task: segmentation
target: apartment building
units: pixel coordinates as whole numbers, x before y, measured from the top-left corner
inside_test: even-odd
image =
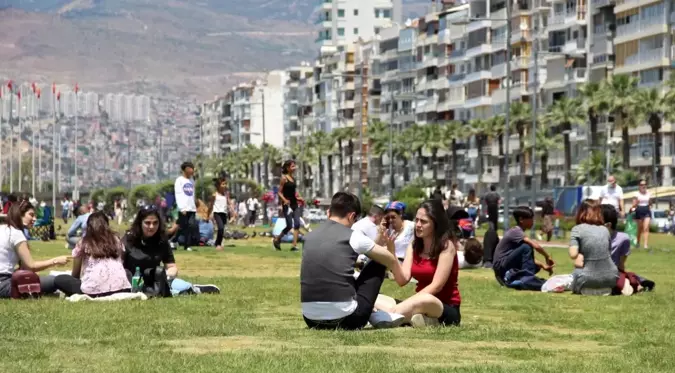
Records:
[[[307,132],[305,125],[305,117],[311,114],[311,111],[308,112],[306,103],[307,99],[306,85],[301,83],[312,76],[313,70],[309,62],[303,62],[300,66],[292,67],[285,70],[286,76],[286,83],[284,89],[284,146],[288,148],[301,141],[301,139]]]
[[[378,35],[381,29],[388,27],[393,23],[400,23],[402,8],[401,0],[319,0],[317,24],[318,34],[316,41],[321,51],[333,49],[352,44],[360,39],[366,40],[371,39]]]

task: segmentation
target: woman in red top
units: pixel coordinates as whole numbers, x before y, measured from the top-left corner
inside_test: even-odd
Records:
[[[402,266],[403,270],[403,278],[395,279],[400,286],[406,285],[413,276],[418,282],[415,295],[398,304],[389,311],[404,315],[414,326],[439,325],[459,325],[461,320],[460,309],[461,300],[458,285],[458,261],[456,253],[457,240],[451,227],[441,201],[437,200],[430,200],[421,204],[417,212],[415,220],[415,238],[409,246]]]

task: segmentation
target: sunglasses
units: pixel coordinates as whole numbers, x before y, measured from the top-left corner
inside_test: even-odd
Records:
[[[158,207],[155,205],[147,205],[142,208],[145,211],[154,212],[158,211]]]

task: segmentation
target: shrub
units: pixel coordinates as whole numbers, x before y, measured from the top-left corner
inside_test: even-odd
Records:
[[[132,189],[130,195],[128,203],[128,209],[135,212],[136,210],[136,205],[138,200],[143,199],[147,201],[153,202],[158,195],[156,186],[153,184],[143,184],[137,186]]]
[[[118,199],[122,199],[126,197],[128,193],[127,189],[123,187],[117,187],[106,190],[104,195],[105,207],[105,212],[111,212],[114,208],[114,202]]]
[[[106,191],[103,189],[97,189],[92,192],[90,196],[90,200],[91,200],[96,204],[99,202],[103,201],[107,203],[106,199],[105,201],[105,197]]]
[[[252,179],[234,179],[229,181],[229,185],[230,191],[234,191],[236,186],[242,186],[246,187],[247,192],[243,192],[243,194],[249,194],[254,196],[259,199],[262,194],[264,188]],[[235,197],[241,197],[239,196],[232,196]]]

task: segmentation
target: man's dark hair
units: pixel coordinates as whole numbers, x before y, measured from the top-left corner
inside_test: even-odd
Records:
[[[618,219],[618,215],[617,211],[615,207],[611,205],[604,204],[601,206],[603,218],[605,224],[610,224],[610,226],[612,230],[616,230],[617,228]]]
[[[464,247],[464,255],[466,263],[473,265],[479,264],[483,258],[483,248],[482,244],[478,240],[474,238],[470,238],[465,242]]]
[[[374,205],[370,208],[368,216],[372,217],[380,215],[384,215],[384,209],[381,207],[377,205]]]
[[[496,191],[496,187],[495,185],[491,185],[490,187],[490,191],[494,192]]]
[[[195,168],[193,163],[188,161],[187,162],[183,162],[180,167],[181,167],[181,170],[184,171],[188,168]]]
[[[359,200],[357,196],[351,193],[345,192],[338,192],[332,197],[331,202],[329,209],[330,215],[331,217],[342,218],[346,217],[349,213],[355,213],[357,217],[361,215],[361,205]]]
[[[519,224],[521,220],[530,219],[532,219],[534,216],[532,209],[527,206],[520,206],[515,208],[513,212],[513,216],[516,221],[517,224]]]

